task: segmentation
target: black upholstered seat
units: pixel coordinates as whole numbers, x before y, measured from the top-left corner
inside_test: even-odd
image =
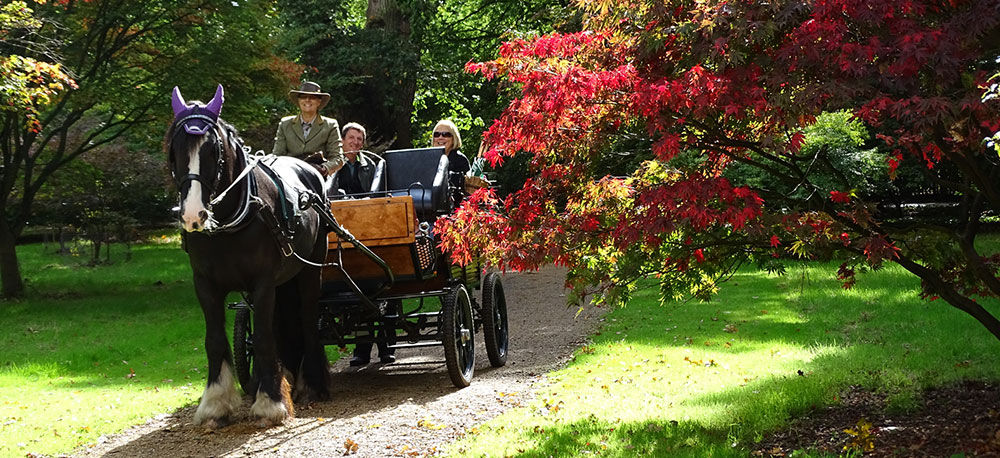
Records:
[[[434,219],[438,215],[449,211],[448,192],[448,159],[442,147],[386,151],[383,155],[384,161],[376,168],[374,182],[379,183],[384,180],[386,190],[392,196],[412,195],[418,218],[425,221]]]

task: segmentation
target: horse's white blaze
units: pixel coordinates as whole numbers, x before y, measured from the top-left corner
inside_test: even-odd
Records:
[[[218,379],[207,386],[203,394],[198,408],[194,416],[194,423],[198,426],[208,420],[213,420],[227,417],[235,411],[241,403],[241,398],[236,390],[234,375],[227,362],[223,361]]]
[[[255,401],[251,408],[252,415],[271,424],[280,424],[289,414],[287,408],[282,402],[272,400],[268,394],[262,391],[258,391],[256,397]]]
[[[181,213],[184,229],[189,232],[202,230],[204,221],[201,216],[202,212],[209,213],[202,201],[202,195],[203,191],[201,182],[197,180],[192,180],[187,194],[181,205]],[[195,143],[189,153],[188,174],[200,175],[200,165],[199,152],[203,143],[207,140],[203,135],[196,144]]]

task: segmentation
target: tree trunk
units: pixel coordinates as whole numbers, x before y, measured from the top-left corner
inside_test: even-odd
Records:
[[[373,88],[376,96],[388,100],[388,104],[380,104],[377,99],[370,106],[391,106],[392,110],[383,115],[389,118],[382,121],[386,129],[391,129],[395,139],[390,148],[409,148],[413,146],[410,121],[416,89],[416,68],[400,68],[399,62],[395,64],[386,62],[389,67],[375,74],[391,75],[396,83],[387,86],[383,83]],[[412,43],[410,18],[404,14],[397,0],[368,0],[366,28],[372,30],[380,30],[385,36],[397,40],[401,49],[411,49],[416,55],[415,62],[419,62],[419,50],[415,43]]]
[[[2,289],[0,292],[4,298],[20,297],[24,292],[24,285],[20,270],[19,264],[16,251],[16,244],[17,236],[12,230],[8,223],[2,218],[0,218],[0,281],[2,281]]]

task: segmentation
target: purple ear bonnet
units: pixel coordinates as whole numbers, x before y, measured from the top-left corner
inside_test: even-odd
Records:
[[[185,130],[188,134],[201,136],[208,132],[216,123],[220,114],[224,99],[222,86],[218,85],[216,92],[212,99],[207,104],[203,105],[198,102],[187,103],[183,98],[178,87],[174,88],[172,94],[172,106],[175,117],[173,122],[182,124]]]

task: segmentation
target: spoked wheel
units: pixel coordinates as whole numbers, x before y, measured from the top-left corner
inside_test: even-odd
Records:
[[[461,388],[469,386],[473,375],[475,364],[474,335],[474,323],[470,297],[464,285],[459,285],[450,291],[444,298],[441,313],[441,332],[447,368],[451,379],[455,386]]]
[[[252,379],[252,367],[254,355],[253,339],[252,310],[248,306],[237,309],[235,316],[233,339],[234,363],[236,374],[240,384],[246,394],[250,394],[256,391],[251,385]]]
[[[482,315],[484,339],[489,360],[493,367],[502,367],[506,364],[509,342],[507,310],[503,286],[498,272],[489,272],[484,279],[482,286]]]

